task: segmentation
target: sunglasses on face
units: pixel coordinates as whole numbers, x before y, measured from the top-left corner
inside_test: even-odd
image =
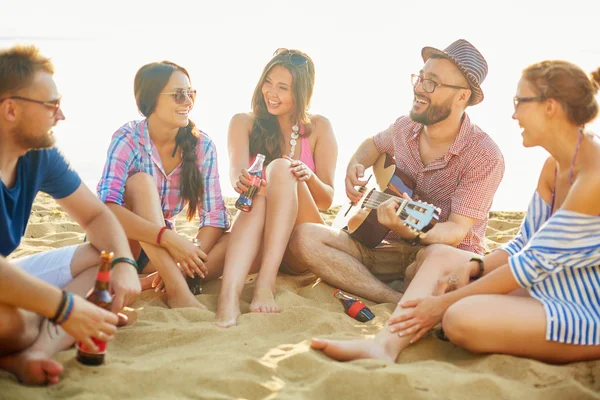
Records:
[[[429,93],[433,93],[437,87],[447,87],[457,89],[471,89],[467,87],[465,87],[452,85],[439,83],[430,79],[424,78],[419,75],[413,74],[411,76],[411,83],[415,89],[421,82],[421,86],[424,92]]]
[[[196,90],[192,89],[176,89],[176,90],[169,92],[163,92],[160,94],[172,95],[172,96],[176,103],[177,104],[182,105],[180,104],[185,104],[187,98],[188,99],[193,103],[195,101],[196,95]]]
[[[54,118],[59,110],[60,106],[61,99],[59,98],[55,100],[46,101],[42,101],[28,98],[20,96],[13,96],[0,99],[0,103],[5,100],[12,99],[21,100],[43,105],[48,108],[52,111],[52,118]]]
[[[513,99],[514,110],[516,111],[521,103],[532,102],[538,101],[542,101],[546,100],[544,96],[524,97],[515,96]]]
[[[288,55],[288,61],[292,66],[297,67],[302,66],[307,63],[308,59],[303,55],[288,49],[284,48],[278,48],[273,54],[273,56]]]

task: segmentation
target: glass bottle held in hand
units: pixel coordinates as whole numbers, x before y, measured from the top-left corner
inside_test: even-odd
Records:
[[[202,281],[202,278],[196,273],[193,278],[186,276],[186,283],[187,283],[190,290],[193,295],[198,295],[203,293],[203,290],[201,285]],[[196,247],[201,249],[201,243],[200,239],[196,238],[192,238],[192,242]]]
[[[353,318],[361,322],[366,322],[374,318],[374,315],[368,307],[358,299],[350,296],[344,293],[341,290],[337,289],[334,292],[334,297],[338,299],[342,303],[347,314]]]
[[[96,305],[109,311],[111,310],[112,302],[112,296],[109,291],[109,287],[111,268],[111,264],[113,253],[107,253],[102,251],[100,259],[100,264],[94,287],[87,295],[86,299]],[[98,349],[97,351],[87,348],[82,342],[76,342],[77,353],[76,359],[82,364],[96,366],[104,363],[107,343],[93,338],[92,339]]]
[[[251,183],[247,191],[241,194],[235,204],[236,208],[244,212],[250,212],[252,208],[253,199],[260,189],[263,172],[263,164],[266,157],[262,154],[257,154],[254,163],[249,167],[248,172],[251,177]]]

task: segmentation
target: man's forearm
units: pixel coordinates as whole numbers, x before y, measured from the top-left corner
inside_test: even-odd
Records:
[[[446,221],[448,222],[438,223],[426,234],[425,238],[421,239],[421,243],[426,244],[446,244],[455,247],[462,242],[465,237],[467,232],[464,231],[464,227],[454,222]]]
[[[354,165],[359,164],[363,165],[365,169],[371,167],[376,161],[380,154],[375,145],[373,138],[371,137],[362,142],[358,149],[352,156],[348,164],[348,168]]]
[[[107,208],[104,208],[100,213],[95,216],[85,228],[85,232],[91,244],[100,251],[104,250],[109,251],[114,253],[115,257],[132,257],[127,238],[124,231],[115,215]]]
[[[60,289],[46,283],[35,277],[28,274],[13,264],[0,257],[0,304],[3,304],[31,311],[49,318],[53,316],[57,309],[61,300],[61,293]]]

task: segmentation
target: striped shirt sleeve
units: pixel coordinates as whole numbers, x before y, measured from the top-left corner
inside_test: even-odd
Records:
[[[509,264],[512,272],[519,284],[523,287],[528,288],[543,280],[550,275],[555,274],[566,268],[584,268],[600,264],[600,218],[596,216],[586,215],[571,211],[559,209],[533,236],[523,250],[509,258]]]
[[[550,217],[551,212],[550,207],[536,191],[533,196],[529,204],[528,209],[517,236],[510,242],[500,247],[500,249],[506,251],[511,256],[516,254],[524,248],[535,232],[539,230],[543,223],[547,221]]]
[[[97,187],[97,193],[100,200],[105,203],[115,203],[122,206],[125,204],[124,198],[125,184],[135,158],[135,146],[132,142],[129,136],[124,134],[123,130],[118,130],[113,136],[107,154],[107,158],[102,175]]]
[[[213,142],[207,136],[204,152],[204,156],[202,169],[202,173],[204,181],[204,195],[202,203],[198,203],[199,227],[208,226],[227,229],[229,227],[229,215],[222,195],[219,178],[216,147]]]

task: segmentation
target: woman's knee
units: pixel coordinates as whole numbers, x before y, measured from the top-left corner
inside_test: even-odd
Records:
[[[279,158],[270,162],[266,169],[267,181],[272,182],[270,181],[276,180],[287,179],[291,180],[295,178],[290,170],[291,162],[288,160],[283,158]]]
[[[442,322],[442,326],[445,334],[451,342],[461,347],[468,349],[472,351],[476,351],[473,345],[476,338],[477,323],[477,319],[473,312],[472,302],[477,300],[475,295],[474,297],[462,299],[450,307],[445,313]]]
[[[155,178],[151,175],[143,172],[138,172],[131,176],[126,180],[125,187],[125,192],[126,200],[136,194],[145,193],[151,190],[157,192],[156,186],[156,182]]]

